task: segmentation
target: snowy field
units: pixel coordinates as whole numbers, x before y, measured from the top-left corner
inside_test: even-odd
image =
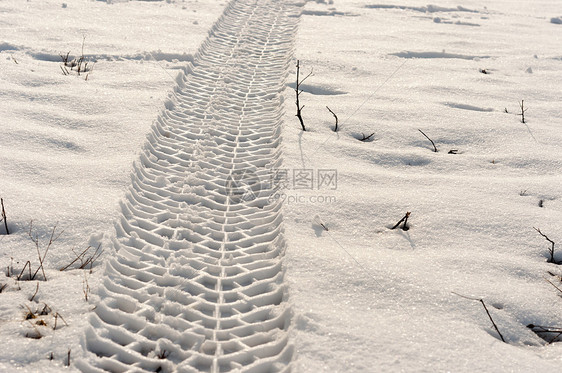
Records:
[[[562,107],[562,4],[558,1],[416,1],[367,0],[299,3],[287,1],[96,1],[6,0],[0,2],[0,188],[10,235],[0,222],[0,371],[50,372],[71,371],[240,371],[351,372],[406,371],[558,371],[562,365],[562,267],[553,262],[562,262]],[[253,198],[231,198],[228,181],[233,173],[254,190]],[[300,87],[304,132],[295,116],[296,61],[302,78],[313,72]],[[409,211],[407,230],[391,228]],[[534,227],[555,243],[553,258],[549,253],[550,244]],[[327,106],[339,117],[338,132]]]

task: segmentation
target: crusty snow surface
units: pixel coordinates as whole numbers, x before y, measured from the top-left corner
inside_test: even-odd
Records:
[[[554,262],[562,262],[557,243],[562,243],[562,49],[562,4],[558,1],[369,1],[296,2],[287,0],[175,1],[98,1],[8,0],[0,2],[0,185],[10,236],[0,221],[0,371],[50,372],[71,371],[251,372],[506,371],[559,371],[562,364],[562,267],[551,261],[548,242],[535,227],[555,243]],[[307,131],[302,131],[294,112],[296,60],[304,81],[300,97]],[[79,72],[62,65],[60,55],[80,56],[83,51],[89,70]],[[407,230],[390,228],[410,211]],[[333,132],[334,120],[326,105],[339,117],[339,132]],[[524,124],[519,113],[522,99],[526,110]]]

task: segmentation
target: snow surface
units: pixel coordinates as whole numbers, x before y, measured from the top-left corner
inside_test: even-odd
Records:
[[[562,328],[561,295],[547,280],[560,287],[561,267],[547,262],[549,243],[532,228],[537,226],[555,242],[562,242],[561,219],[562,62],[560,17],[562,6],[558,1],[405,1],[346,1],[303,3],[294,43],[284,94],[281,155],[290,186],[278,196],[283,206],[285,247],[281,278],[286,287],[290,312],[289,344],[294,350],[291,366],[296,372],[455,371],[536,371],[561,370],[562,343],[547,343],[525,326],[532,324]],[[6,235],[0,223],[0,267],[12,277],[0,277],[0,342],[0,371],[61,371],[71,355],[70,370],[76,370],[75,361],[92,362],[87,331],[103,290],[105,266],[115,254],[118,223],[134,171],[132,167],[161,111],[174,109],[166,98],[177,86],[178,71],[194,61],[198,49],[227,3],[190,1],[131,2],[8,0],[0,3],[0,119],[0,189],[12,234]],[[44,264],[47,281],[15,281],[28,259],[34,272],[39,266],[35,245],[28,235],[30,221],[43,251],[54,225],[61,234],[50,248]],[[59,54],[79,55],[84,41],[84,56],[96,64],[89,74],[63,76]],[[301,98],[307,131],[303,133],[294,114],[295,60],[300,59],[301,73],[313,72],[304,85]],[[88,247],[105,250],[90,270],[58,271]],[[304,171],[313,173],[313,189],[295,189],[293,175]],[[501,342],[481,303],[451,293],[483,299],[507,343]],[[319,185],[318,171],[337,172],[337,185]],[[389,229],[409,210],[411,214],[407,231]],[[339,116],[340,131],[332,132],[334,120],[326,105]],[[525,125],[517,114],[522,99],[527,109]],[[154,179],[152,188],[165,188],[166,177]],[[374,141],[361,142],[356,138],[373,133]],[[435,141],[437,154],[418,128]],[[47,314],[24,320],[29,312]],[[187,179],[195,191],[198,178]],[[197,227],[198,218],[186,216]]]

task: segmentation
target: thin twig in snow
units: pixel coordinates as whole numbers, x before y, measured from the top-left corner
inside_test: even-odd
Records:
[[[367,136],[363,133],[362,134],[362,138],[358,139],[363,142],[370,140],[373,137],[375,133],[371,133],[371,134]]]
[[[560,264],[560,263],[556,261],[554,257],[555,247],[555,242],[553,241],[547,236],[540,231],[540,229],[533,227],[536,231],[548,241],[551,245],[552,246],[548,249],[550,254],[550,258],[548,261],[549,263]]]
[[[481,298],[474,298],[462,295],[455,292],[451,292],[454,294],[463,298],[475,301],[479,301],[483,306],[494,328],[500,337],[503,342],[506,343],[506,342],[503,336],[499,330],[490,313],[483,299]]]
[[[525,112],[529,109],[525,109],[524,106],[524,100],[522,100],[519,104],[521,111],[521,113],[517,114],[517,115],[521,116],[521,121],[524,125],[526,123],[525,118]]]
[[[33,301],[38,292],[39,288],[39,282],[37,282],[37,286],[35,292],[31,298],[30,297],[30,301]]]
[[[426,135],[421,129],[419,129],[417,130],[430,141],[433,146],[434,150],[432,151],[437,152],[438,152],[438,151],[433,140]]]
[[[403,222],[402,230],[406,231],[410,229],[409,228],[407,225],[407,221],[411,213],[412,212],[407,212],[404,217],[397,222],[391,229],[393,230],[395,229]]]
[[[1,217],[2,215],[2,220],[3,220],[6,232],[6,235],[10,235],[7,222],[6,214],[4,206],[3,198],[0,198],[0,202],[2,210]]]
[[[300,95],[303,91],[300,89],[300,85],[313,74],[312,70],[306,77],[301,80],[300,79],[300,62],[301,61],[297,60],[296,69],[297,67],[296,76],[296,85],[295,89],[296,95],[296,101],[297,111],[296,115],[299,120],[300,123],[303,131],[306,131],[306,129],[303,118],[302,117],[302,110],[305,106],[304,105],[300,106]]]
[[[337,132],[338,130],[338,118],[336,114],[327,106],[326,105],[327,110],[333,115],[335,119],[335,123],[334,132]]]
[[[544,280],[546,281],[554,287],[561,293],[562,293],[562,289],[550,281],[548,280]]]

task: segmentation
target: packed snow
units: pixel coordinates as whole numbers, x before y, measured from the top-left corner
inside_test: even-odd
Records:
[[[211,371],[377,372],[382,371],[558,371],[562,363],[562,253],[561,214],[562,208],[561,3],[552,1],[407,0],[290,2],[285,0],[173,1],[6,0],[0,3],[0,134],[0,187],[9,235],[0,220],[0,371]],[[305,132],[295,116],[296,60],[303,83],[298,85]]]

